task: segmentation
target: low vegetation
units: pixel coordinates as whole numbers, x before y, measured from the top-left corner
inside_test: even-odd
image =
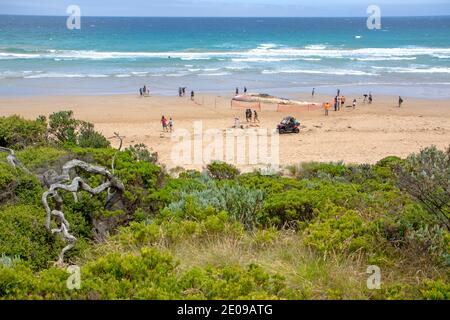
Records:
[[[7,165],[6,154],[0,154],[0,299],[449,299],[450,235],[449,231],[450,171],[450,150],[444,151],[429,147],[404,159],[388,157],[373,165],[348,165],[341,163],[304,163],[287,168],[290,176],[241,173],[234,167],[220,162],[211,163],[203,172],[181,170],[174,179],[157,162],[157,154],[140,144],[120,151],[111,148],[108,141],[89,124],[74,119],[71,112],[61,112],[48,117],[30,121],[16,117],[0,118],[0,146],[17,150],[17,157],[29,172]],[[47,187],[40,178],[48,169],[60,172],[63,165],[73,158],[109,169],[114,158],[114,174],[124,185],[125,191],[120,202],[111,208],[105,208],[105,194],[93,197],[84,192],[64,194],[64,212],[72,233],[79,239],[74,249],[66,253],[66,265],[78,265],[81,269],[81,288],[70,290],[66,283],[69,276],[66,269],[54,265],[64,244],[58,235],[53,235],[44,228],[45,212],[40,198]],[[371,264],[381,268],[381,289],[368,289],[366,270]],[[93,188],[103,183],[101,176],[80,172],[84,180]]]

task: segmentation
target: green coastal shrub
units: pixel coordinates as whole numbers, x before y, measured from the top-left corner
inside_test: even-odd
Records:
[[[73,111],[61,111],[50,114],[49,119],[48,134],[50,139],[59,144],[70,146],[78,146],[84,148],[106,148],[110,146],[110,142],[101,134],[94,130],[94,125],[91,123],[75,119],[73,116]]]
[[[39,207],[27,205],[17,205],[0,208],[0,255],[4,255],[12,257],[18,257],[23,261],[27,263],[35,269],[40,269],[48,267],[51,261],[55,261],[61,248],[61,243],[45,229],[44,224],[45,213],[43,209]]]
[[[236,178],[240,173],[238,169],[232,165],[223,162],[217,161],[213,161],[213,162],[207,165],[207,171],[211,178],[219,180],[227,180]]]
[[[234,221],[238,221],[244,225],[249,229],[255,227],[258,223],[258,213],[262,208],[264,200],[264,193],[259,190],[248,189],[237,184],[233,183],[218,183],[215,181],[207,181],[207,188],[201,190],[181,191],[178,195],[179,201],[173,202],[166,208],[174,213],[189,210],[188,206],[196,206],[200,209],[206,209],[210,206],[218,211],[226,211]]]
[[[344,164],[340,162],[336,163],[328,163],[308,162],[304,162],[299,164],[295,165],[288,166],[287,168],[291,175],[297,178],[304,179],[315,178],[313,177],[322,178],[328,178],[341,177],[350,171]]]
[[[10,166],[9,164],[0,162],[0,190],[4,191],[5,190],[10,189],[12,188],[11,184],[15,181],[15,175],[13,171],[14,171]]]
[[[123,254],[115,253],[106,255],[81,267],[81,288],[77,290],[69,290],[66,285],[69,275],[65,270],[53,268],[42,271],[36,275],[28,268],[20,263],[11,267],[0,266],[0,299],[80,299],[87,300],[110,299],[209,299],[277,299],[287,293],[285,279],[278,275],[270,275],[254,263],[246,267],[234,266],[195,268],[190,269],[180,274],[177,270],[178,264],[169,253],[151,248],[143,248],[136,254]]]
[[[60,111],[54,113],[49,116],[49,126],[48,131],[50,139],[62,144],[76,145],[77,129],[79,125],[79,121],[73,118],[73,111]]]
[[[45,121],[37,120],[28,120],[16,115],[6,117],[0,117],[0,146],[7,147],[13,149],[21,149],[25,147],[44,143],[46,136],[46,125]]]
[[[440,150],[433,146],[420,151],[420,153],[410,155],[405,161],[403,165],[397,167],[397,183],[400,188],[422,203],[425,208],[439,219],[441,225],[450,230],[450,146],[445,152]]]
[[[150,151],[148,148],[145,144],[137,144],[129,147],[125,150],[129,151],[134,157],[136,159],[134,160],[147,162],[155,164],[158,162],[158,153]]]
[[[106,148],[110,147],[110,143],[103,135],[98,132],[94,130],[94,125],[90,123],[86,122],[82,122],[80,126],[79,133],[77,140],[78,146],[85,148]]]
[[[434,280],[428,279],[423,282],[424,286],[424,287],[421,291],[422,297],[427,300],[449,300],[450,298],[450,283],[446,280],[442,279]]]
[[[180,280],[181,289],[186,299],[197,299],[218,300],[225,299],[240,300],[259,299],[264,300],[273,299],[277,299],[282,296],[286,288],[285,279],[277,275],[272,276],[267,273],[260,267],[252,263],[246,268],[235,266],[226,266],[218,268],[210,267],[205,269],[195,268],[189,271],[182,276]]]
[[[433,226],[426,225],[418,229],[408,230],[406,234],[406,243],[409,249],[416,255],[435,262],[450,266],[450,233],[443,228],[437,225]]]
[[[139,209],[143,212],[148,212],[155,213],[164,207],[164,201],[160,198],[162,194],[156,192],[163,187],[167,176],[161,167],[149,162],[136,160],[135,156],[128,150],[119,152],[117,150],[109,148],[106,149],[84,148],[75,147],[70,149],[73,154],[73,157],[89,163],[93,163],[103,166],[107,168],[111,168],[112,160],[115,155],[115,176],[119,178],[125,186],[124,201],[126,212],[132,213]],[[101,182],[100,177],[91,177],[91,179],[96,179],[98,184]],[[91,183],[95,183],[95,180],[91,180]]]
[[[326,255],[328,253],[334,253],[353,252],[359,250],[366,252],[372,249],[375,242],[375,238],[372,234],[371,225],[361,217],[359,213],[353,210],[347,210],[343,208],[328,206],[326,209],[322,210],[314,220],[305,227],[305,244],[310,246]]]
[[[59,172],[63,163],[74,158],[111,169],[111,161],[115,158],[114,174],[126,185],[123,200],[109,212],[104,208],[106,193],[95,196],[80,191],[77,203],[71,193],[60,192],[65,202],[63,210],[73,233],[79,240],[74,250],[67,252],[65,262],[79,264],[82,269],[82,289],[70,291],[66,286],[68,272],[51,266],[64,243],[44,229],[45,213],[39,200],[44,190],[35,176],[8,166],[0,153],[0,230],[0,299],[237,299],[332,298],[359,297],[377,299],[448,299],[446,270],[449,262],[449,233],[440,215],[426,206],[399,183],[399,165],[412,178],[425,181],[426,191],[434,197],[445,194],[445,167],[440,154],[434,151],[412,164],[394,157],[384,159],[375,165],[346,165],[339,163],[307,164],[292,178],[277,176],[266,176],[257,172],[241,174],[221,163],[204,172],[185,171],[173,179],[158,165],[150,150],[138,147],[118,151],[112,148],[88,148],[65,144],[58,147],[38,146],[28,147],[17,152],[19,159],[33,172],[40,175],[49,167]],[[382,289],[375,292],[365,290],[365,265],[376,264],[384,268]],[[95,227],[99,221],[117,221],[109,235],[97,242]],[[104,179],[100,176],[77,171],[92,187],[98,186]],[[195,255],[192,261],[176,261],[173,257],[190,258],[196,245],[207,251]],[[240,252],[238,266],[233,256],[228,261],[226,253],[235,248]],[[352,273],[352,282],[343,284],[348,277],[340,275],[341,269]],[[428,169],[424,159],[429,159],[434,167]],[[415,282],[422,275],[430,279],[423,282]],[[215,254],[223,254],[223,258],[214,260]],[[280,269],[286,279],[276,274]],[[426,178],[420,176],[425,167]],[[76,141],[80,143],[78,127]],[[167,248],[167,252],[155,248]],[[1,200],[6,190],[8,195]]]
[[[296,227],[299,222],[308,221],[314,218],[316,209],[321,209],[327,203],[334,203],[338,205],[345,205],[349,206],[354,202],[358,202],[360,198],[357,189],[354,185],[343,183],[314,182],[302,181],[303,188],[289,190],[282,193],[272,195],[266,199],[261,213],[260,220],[264,225],[274,225],[280,227]]]
[[[68,160],[68,151],[48,146],[41,146],[37,147],[32,147],[21,150],[16,153],[18,158],[26,168],[34,172],[43,172],[58,165],[62,165],[63,161]]]
[[[2,204],[19,202],[23,203],[34,204],[39,203],[43,190],[40,183],[36,177],[25,172],[20,169],[15,169],[6,163],[0,162],[0,205]]]

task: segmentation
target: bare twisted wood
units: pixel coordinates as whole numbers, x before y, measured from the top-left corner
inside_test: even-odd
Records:
[[[30,171],[25,167],[22,164],[18,159],[15,154],[15,151],[9,148],[1,147],[0,148],[0,152],[4,152],[8,153],[8,155],[6,159],[9,165],[10,165],[14,168],[19,168],[23,170],[28,173],[30,173]]]
[[[41,200],[47,214],[45,222],[45,226],[50,233],[55,234],[61,234],[62,238],[69,244],[61,250],[58,258],[57,265],[64,265],[64,254],[75,246],[77,238],[70,233],[70,227],[69,223],[65,218],[62,208],[63,202],[61,197],[58,193],[58,189],[75,194],[82,190],[94,195],[98,195],[106,190],[114,190],[114,192],[108,192],[105,208],[111,208],[120,197],[124,190],[124,185],[115,177],[106,168],[92,165],[79,160],[73,160],[68,162],[63,166],[61,175],[57,176],[53,176],[53,181],[55,181],[43,195]],[[105,177],[105,182],[97,187],[93,188],[90,186],[79,176],[75,177],[71,180],[70,174],[71,170],[78,168],[92,174],[99,174]],[[55,209],[51,209],[47,199],[53,198],[55,202]],[[51,229],[51,225],[52,217],[54,217],[58,226],[57,228]],[[62,182],[71,182],[66,184]]]

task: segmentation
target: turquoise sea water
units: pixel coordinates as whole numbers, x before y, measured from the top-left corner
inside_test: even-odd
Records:
[[[450,98],[450,17],[383,18],[381,30],[367,30],[365,18],[110,18],[82,17],[80,30],[67,30],[65,17],[0,16],[0,95],[75,94],[105,94],[137,92],[138,88],[146,83],[155,94],[177,94],[178,87],[187,86],[197,91],[233,92],[235,87],[247,86],[252,91],[262,91],[270,93],[309,92],[314,86],[317,92],[333,92],[338,87],[346,91],[397,94],[408,96]]]

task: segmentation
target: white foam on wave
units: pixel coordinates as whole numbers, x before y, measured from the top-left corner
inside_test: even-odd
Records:
[[[382,70],[387,73],[407,73],[428,74],[445,74],[449,73],[450,75],[450,68],[448,67],[433,67],[429,68],[419,67],[412,67],[408,68],[400,67],[371,67],[374,69]]]
[[[225,67],[225,69],[232,70],[242,70],[247,69],[247,67],[241,66],[229,66]]]
[[[294,58],[276,58],[266,57],[268,58],[260,57],[251,57],[247,58],[233,58],[232,61],[235,62],[273,62],[290,61],[297,60]]]
[[[329,75],[344,75],[365,76],[378,76],[376,75],[378,74],[365,72],[357,70],[334,69],[322,70],[308,70],[286,69],[284,70],[264,70],[263,69],[262,74],[278,74],[282,73],[287,74],[306,74]]]
[[[449,55],[434,54],[431,56],[441,59],[450,59],[450,55]]]
[[[351,58],[351,60],[362,61],[396,61],[411,60],[415,60],[418,58],[416,57],[370,57],[368,58]]]
[[[123,59],[168,59],[168,57],[187,61],[194,60],[207,60],[214,59],[223,60],[230,59],[236,62],[275,62],[295,60],[301,60],[314,61],[311,59],[349,59],[361,61],[407,60],[413,60],[420,56],[429,56],[444,59],[450,58],[450,48],[376,48],[352,49],[330,49],[323,46],[315,45],[302,48],[292,48],[282,47],[272,44],[266,44],[253,49],[244,51],[178,52],[113,52],[62,50],[49,50],[44,52],[20,53],[0,52],[0,60],[15,59],[38,59],[81,60],[79,59],[92,60]]]
[[[35,74],[23,77],[26,79],[30,79],[49,78],[82,78],[87,76],[80,74],[74,74],[54,73],[41,73],[39,74]]]
[[[420,56],[430,56],[445,59],[450,57],[450,48],[410,48],[406,47],[402,48],[374,48],[352,49],[330,49],[317,46],[308,46],[305,48],[291,48],[265,45],[254,49],[243,51],[227,51],[219,52],[215,51],[195,52],[110,52],[88,51],[58,50],[50,50],[45,52],[31,53],[18,53],[0,52],[0,60],[5,59],[86,59],[95,60],[118,59],[137,59],[141,58],[166,59],[169,57],[188,61],[193,60],[228,59],[234,59],[239,62],[246,61],[276,62],[285,59],[304,59],[335,58],[340,59],[344,58],[349,59],[389,59],[412,58]]]
[[[322,45],[318,44],[319,45],[309,45],[305,46],[305,49],[314,50],[323,50],[327,48],[327,46],[326,45]]]
[[[200,74],[197,76],[225,76],[231,74],[227,72],[219,72],[217,73],[208,73]]]

